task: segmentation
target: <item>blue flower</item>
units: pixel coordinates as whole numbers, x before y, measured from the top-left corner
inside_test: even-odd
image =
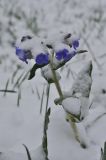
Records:
[[[40,65],[44,65],[49,63],[49,55],[47,54],[41,53],[37,55],[35,59],[36,63],[36,64]]]
[[[65,60],[65,58],[67,58],[68,53],[69,55],[69,51],[66,49],[61,49],[63,50],[58,50],[60,51],[56,52],[56,59],[59,60],[63,60],[61,59]]]
[[[75,51],[70,52],[72,53],[67,54],[67,55],[64,60],[67,61],[68,61],[76,55],[78,53]]]
[[[24,53],[26,52],[21,49],[17,47],[16,48],[16,55],[17,55],[19,59],[28,64],[28,60],[27,62],[28,57],[26,53]]]
[[[71,53],[67,54],[67,56],[63,59],[66,61],[68,61],[73,57]]]
[[[76,50],[79,46],[79,40],[77,39],[78,40],[73,40],[72,43],[73,48]]]
[[[78,53],[74,50],[70,53],[69,52],[67,49],[62,49],[64,50],[61,50],[57,52],[56,53],[56,59],[60,61],[61,60],[68,61]]]

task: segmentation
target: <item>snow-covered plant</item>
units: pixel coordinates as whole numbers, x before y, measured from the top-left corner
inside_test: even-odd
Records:
[[[70,91],[64,93],[64,98],[61,103],[63,107],[66,112],[66,118],[70,123],[70,119],[71,121],[73,116],[74,117],[73,120],[75,123],[79,123],[80,124],[76,125],[78,127],[73,127],[75,130],[75,135],[77,140],[80,141],[81,146],[83,147],[87,147],[89,144],[88,139],[84,137],[87,137],[85,128],[84,127],[82,122],[87,115],[88,115],[89,109],[89,98],[91,87],[92,81],[91,77],[92,69],[92,62],[90,61],[85,67],[79,72],[78,76],[75,81]],[[60,102],[58,98],[59,104]],[[73,126],[72,122],[71,123]]]
[[[69,98],[65,95],[61,89],[59,81],[61,79],[61,75],[58,71],[58,69],[65,65],[68,62],[75,56],[81,53],[83,53],[87,51],[85,50],[78,50],[79,46],[79,38],[73,37],[70,33],[66,35],[62,33],[52,38],[51,40],[52,37],[47,38],[33,37],[29,36],[25,36],[21,38],[21,41],[17,41],[16,45],[15,46],[16,50],[16,54],[19,59],[27,64],[29,60],[33,59],[35,63],[30,71],[29,80],[33,78],[35,75],[36,70],[40,68],[42,76],[44,77],[48,84],[48,86],[52,83],[54,83],[59,94],[59,98],[58,98],[54,101],[56,105],[57,104],[61,104],[61,105],[65,111],[68,117],[68,119],[73,129],[76,139],[80,141],[82,143],[79,136],[80,132],[79,130],[78,132],[78,128],[76,123],[81,121],[86,115],[88,111],[88,101],[91,85],[91,78],[92,66],[91,62],[86,66],[88,67],[84,67],[84,71],[81,71],[70,92],[68,95]],[[46,137],[46,143],[47,141],[47,133],[46,131],[48,127],[48,121],[46,125],[44,121],[44,126],[45,126],[44,130],[44,134],[43,141],[44,142]],[[42,144],[46,157],[45,155],[46,159],[48,159],[47,154],[48,156],[47,143],[46,146],[46,150],[43,142]],[[71,104],[73,100],[78,101],[74,107],[73,105],[69,106],[70,103]],[[72,106],[74,109],[75,106],[76,110],[78,110],[78,114],[74,113],[72,108],[72,110],[71,111]],[[48,115],[48,119],[49,119],[48,110],[46,108],[45,117]],[[86,147],[86,144],[80,144],[84,147]],[[84,108],[86,104],[86,109],[84,109]],[[69,103],[68,102],[69,99]]]

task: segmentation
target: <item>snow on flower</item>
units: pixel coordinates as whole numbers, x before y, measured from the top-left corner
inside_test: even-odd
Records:
[[[35,63],[30,72],[30,77],[32,77],[28,79],[32,79],[35,75],[35,73],[38,68],[42,68],[50,63],[51,64],[52,64],[53,69],[56,70],[62,67],[63,66],[77,54],[82,53],[87,51],[83,50],[79,50],[78,52],[77,48],[79,47],[79,39],[77,38],[73,38],[73,37],[70,33],[68,34],[64,34],[63,36],[63,32],[61,35],[60,33],[58,38],[54,36],[53,37],[49,36],[46,38],[42,38],[38,36],[32,36],[26,35],[28,36],[24,36],[19,40],[18,40],[15,46],[16,46],[16,54],[20,60],[28,64],[28,59],[33,59]],[[50,39],[51,37],[52,41]]]
[[[27,36],[23,36],[21,39],[21,42],[23,42],[28,39],[32,39],[32,37],[28,35]]]
[[[64,38],[64,43],[65,43],[76,50],[79,46],[79,41],[80,39],[79,38],[74,36],[69,33],[70,34],[67,34]]]
[[[40,65],[45,64],[45,65],[49,63],[50,59],[49,59],[50,57],[47,48],[48,48],[48,44],[51,44],[50,46],[51,46],[54,51],[55,55],[55,58],[59,61],[65,61],[65,62],[69,61],[72,57],[76,55],[76,50],[79,46],[79,39],[71,39],[70,43],[71,43],[72,48],[68,45],[62,40],[61,39],[58,43],[56,39],[54,39],[52,44],[51,43],[45,43],[47,42],[47,38],[46,40],[42,38],[42,39],[39,37],[34,37],[27,35],[28,36],[23,36],[16,46],[16,54],[20,60],[21,60],[26,63],[28,63],[27,59],[35,59],[36,64]],[[65,37],[66,36],[62,34],[61,36],[65,38],[62,39],[67,40],[67,39],[69,40],[71,36]]]
[[[28,63],[27,58],[27,56],[23,50],[17,47],[16,48],[16,54],[20,60],[21,60],[26,63]]]
[[[74,51],[70,52],[66,49],[65,48],[62,50],[58,50],[60,51],[56,52],[56,56],[57,60],[61,60],[68,61],[74,56],[75,56],[77,52],[73,50]]]

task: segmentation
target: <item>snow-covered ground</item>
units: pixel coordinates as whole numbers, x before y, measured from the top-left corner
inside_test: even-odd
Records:
[[[54,104],[54,99],[58,97],[58,94],[54,85],[52,83],[50,91],[49,107],[51,107],[51,112],[48,133],[48,142],[49,160],[66,160],[70,159],[75,160],[81,159],[82,160],[88,159],[93,160],[100,160],[100,150],[106,140],[106,115],[105,117],[106,108],[106,47],[105,43],[106,39],[106,28],[105,30],[106,22],[106,1],[104,0],[52,0],[53,1],[47,0],[17,0],[0,0],[0,89],[5,89],[8,79],[9,79],[8,89],[13,89],[13,87],[19,77],[24,74],[31,68],[32,64],[31,62],[27,65],[20,61],[15,54],[14,44],[17,38],[21,37],[24,35],[39,35],[43,37],[47,36],[51,38],[54,34],[58,34],[61,30],[65,33],[70,32],[80,37],[80,45],[81,49],[87,49],[88,52],[75,57],[64,67],[60,70],[61,78],[60,82],[62,89],[66,91],[71,88],[77,74],[90,59],[93,63],[92,86],[90,96],[90,103],[93,102],[92,107],[88,121],[84,123],[87,127],[87,131],[90,142],[89,147],[85,149],[81,148],[80,144],[75,140],[74,135],[69,123],[65,119],[65,114],[63,108]],[[18,93],[6,93],[0,92],[0,153],[0,160],[26,160],[27,158],[26,151],[22,144],[26,145],[32,153],[33,160],[43,160],[39,155],[41,151],[40,147],[42,142],[44,114],[45,108],[46,90],[44,94],[43,112],[40,115],[40,107],[43,88],[46,82],[41,75],[39,70],[37,70],[36,75],[32,80],[28,81],[27,77],[20,87],[21,93],[20,105],[17,106]],[[102,113],[105,114],[94,123],[92,123],[93,118]],[[16,75],[13,75],[17,68],[19,68]],[[16,86],[13,90],[19,91]]]

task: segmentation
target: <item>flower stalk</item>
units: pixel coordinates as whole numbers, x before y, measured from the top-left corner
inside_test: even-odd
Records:
[[[53,68],[53,62],[52,64],[53,56],[51,61],[50,59],[50,64],[49,62],[52,73],[54,82],[59,95],[61,100],[64,98],[61,88],[60,84],[57,78],[55,70]],[[74,132],[75,137],[78,142],[79,140],[79,138],[76,124],[75,121],[76,123],[76,118],[70,113],[69,113],[65,110],[69,121]]]
[[[47,87],[47,96],[46,105],[45,112],[44,123],[43,134],[42,145],[45,156],[45,160],[49,160],[48,157],[48,138],[47,133],[49,121],[50,111],[51,111],[49,107],[48,109],[49,96],[50,88],[50,84],[48,84]]]

